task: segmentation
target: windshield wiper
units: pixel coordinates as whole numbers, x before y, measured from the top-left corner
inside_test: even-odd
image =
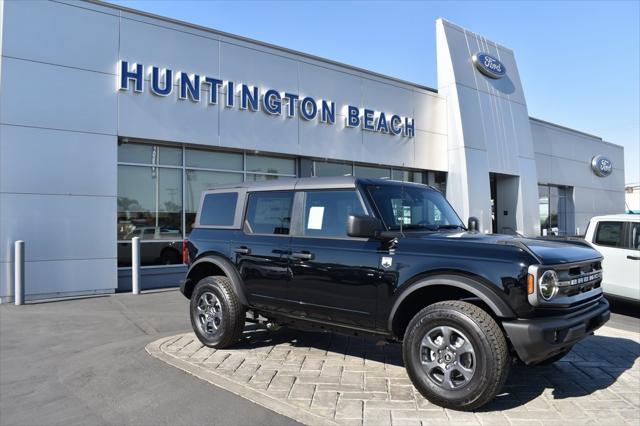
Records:
[[[423,224],[406,224],[402,226],[402,230],[418,230],[423,229],[431,231],[435,231],[447,229],[465,229],[461,225],[457,225],[449,224],[445,225]],[[397,231],[400,227],[394,227]]]
[[[404,230],[425,229],[433,231],[437,230],[437,228],[435,225],[423,224],[404,224],[401,229],[404,231]],[[400,228],[395,228],[398,229]]]

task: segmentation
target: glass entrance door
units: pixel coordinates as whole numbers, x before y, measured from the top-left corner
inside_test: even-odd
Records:
[[[549,185],[539,185],[539,207],[541,234],[543,236],[562,236],[575,234],[575,215],[572,195],[573,191],[572,187]]]

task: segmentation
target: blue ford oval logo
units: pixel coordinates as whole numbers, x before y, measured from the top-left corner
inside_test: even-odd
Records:
[[[597,176],[604,177],[608,176],[612,173],[613,167],[612,163],[610,159],[603,155],[598,155],[593,157],[591,164],[592,169]]]
[[[478,70],[487,76],[491,78],[498,79],[502,77],[506,74],[506,67],[499,60],[492,56],[486,53],[478,53],[472,56],[473,61]]]

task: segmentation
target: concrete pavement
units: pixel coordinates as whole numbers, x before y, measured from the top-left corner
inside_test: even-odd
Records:
[[[125,425],[192,425],[199,424],[232,425],[292,425],[296,422],[221,389],[212,386],[149,356],[144,349],[149,342],[167,335],[190,330],[187,301],[175,290],[134,296],[128,294],[46,303],[30,304],[20,307],[0,304],[0,425]]]
[[[170,341],[176,343],[164,354],[199,367],[220,368],[219,375],[228,379],[229,370],[274,398],[286,396],[300,406],[308,402],[316,414],[333,415],[332,420],[344,424],[382,424],[388,420],[398,424],[419,424],[427,410],[432,414],[427,422],[476,423],[579,423],[640,424],[640,369],[638,365],[640,321],[635,308],[623,307],[622,313],[636,313],[636,318],[614,313],[607,333],[591,338],[565,361],[555,366],[529,370],[516,368],[503,395],[485,410],[470,416],[433,407],[413,392],[407,393],[409,385],[404,377],[396,344],[385,346],[382,352],[365,341],[350,341],[339,336],[283,330],[273,333],[256,330],[257,341],[248,340],[235,350],[236,356],[218,364],[215,357],[202,358],[209,350],[175,338],[190,332],[187,301],[175,289],[136,296],[127,294],[26,305],[22,307],[0,304],[0,425],[81,424],[191,425],[196,424],[234,425],[297,425],[295,421],[190,375],[148,355],[143,348],[153,342]],[[227,367],[246,351],[266,354],[266,370],[277,371],[279,363],[287,364],[279,378],[265,382],[260,374],[253,380],[252,361],[238,372]],[[388,395],[383,399],[367,402],[367,394],[357,395],[361,374],[366,392]],[[305,376],[297,386],[286,373],[296,368]],[[287,358],[293,344],[293,356],[301,351],[315,354],[307,360]],[[366,371],[351,371],[361,362],[375,373],[367,380]],[[248,398],[281,412],[286,412],[253,396]],[[417,413],[400,407],[408,403],[411,396]],[[318,424],[307,417],[287,414],[304,422]],[[320,346],[332,343],[340,349],[328,351]],[[332,383],[314,383],[313,376],[322,377]],[[388,369],[393,377],[373,377]],[[389,365],[380,370],[381,355]],[[350,391],[352,399],[340,399]],[[310,388],[320,392],[307,396]],[[368,357],[366,348],[377,353]],[[237,388],[226,387],[241,395]]]

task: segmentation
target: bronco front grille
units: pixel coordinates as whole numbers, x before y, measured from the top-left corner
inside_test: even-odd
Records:
[[[569,297],[588,292],[601,286],[602,278],[602,271],[600,262],[590,262],[566,269],[556,268],[559,280],[559,294]]]
[[[558,287],[560,287],[559,294],[569,297],[588,292],[599,287],[602,282],[602,269],[596,269],[598,265],[585,264],[584,266],[567,270],[557,270],[559,282],[558,283]]]
[[[529,269],[531,274],[533,272],[536,283],[536,293],[529,298],[530,302],[536,306],[545,307],[577,306],[600,297],[602,293],[601,285],[602,281],[602,269],[600,260],[589,261],[569,264],[548,265],[536,265]],[[545,270],[554,270],[558,276],[558,292],[552,299],[548,301],[538,297],[537,288],[538,279]]]

